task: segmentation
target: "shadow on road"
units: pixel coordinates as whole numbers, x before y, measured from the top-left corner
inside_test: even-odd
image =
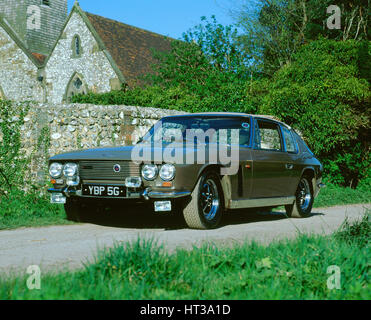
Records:
[[[90,209],[88,217],[84,219],[84,222],[90,223],[98,225],[118,228],[151,229],[179,230],[188,228],[180,211],[169,213],[154,213],[152,208],[141,205],[125,205],[125,207],[100,208],[98,207]],[[275,210],[263,209],[260,208],[256,209],[244,209],[229,211],[223,216],[221,223],[221,227],[232,225],[247,224],[257,222],[267,222],[288,219],[285,213]],[[311,214],[308,218],[325,214],[316,212]]]

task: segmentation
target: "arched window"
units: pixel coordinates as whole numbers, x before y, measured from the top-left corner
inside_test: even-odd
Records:
[[[70,102],[72,97],[79,94],[87,94],[87,91],[86,86],[83,80],[82,76],[78,75],[80,74],[75,73],[71,78],[66,90],[66,96],[65,100],[68,102]]]
[[[73,58],[77,58],[81,57],[82,51],[81,40],[78,34],[73,37],[72,46],[72,54]]]

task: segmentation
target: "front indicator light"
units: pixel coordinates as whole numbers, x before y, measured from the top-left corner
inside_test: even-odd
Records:
[[[172,210],[172,208],[171,201],[156,201],[154,202],[155,212],[168,212]]]
[[[61,193],[52,193],[51,196],[51,203],[56,204],[65,204],[66,202],[66,197]]]
[[[142,183],[142,181],[140,177],[129,177],[125,179],[125,184],[127,188],[137,188],[141,187]]]

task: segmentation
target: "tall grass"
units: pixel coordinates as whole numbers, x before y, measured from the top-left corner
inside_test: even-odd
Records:
[[[48,196],[37,194],[36,192],[28,193],[18,190],[12,190],[5,195],[1,195],[0,200],[0,230],[17,228],[22,227],[35,227],[62,224],[68,224],[63,206],[55,205],[51,204]]]
[[[301,236],[294,240],[281,241],[265,246],[253,243],[227,248],[219,248],[211,244],[189,251],[179,250],[174,254],[169,254],[153,241],[139,240],[131,244],[117,245],[113,248],[101,251],[94,262],[85,266],[83,270],[74,273],[68,272],[56,275],[42,275],[41,290],[30,291],[26,287],[26,278],[0,279],[0,299],[161,299],[367,299],[371,299],[370,272],[370,221],[368,217],[354,224],[345,223],[340,231],[331,236]],[[339,266],[341,271],[341,289],[330,290],[327,286],[328,273],[327,268],[333,265]]]
[[[356,204],[367,203],[371,203],[371,179],[366,179],[361,182],[357,189],[353,189],[348,187],[342,187],[326,182],[326,188],[322,189],[317,199],[315,200],[314,205],[316,207],[327,207],[339,205]]]

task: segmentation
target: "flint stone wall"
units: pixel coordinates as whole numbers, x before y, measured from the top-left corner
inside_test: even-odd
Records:
[[[29,112],[25,118],[25,122],[21,129],[23,155],[31,157],[30,172],[31,180],[37,183],[44,183],[47,176],[46,164],[49,157],[58,154],[75,150],[111,146],[126,146],[135,144],[138,139],[146,133],[153,124],[163,117],[172,115],[185,114],[179,111],[127,106],[102,106],[82,104],[70,104],[66,105],[56,104],[38,104],[31,107]]]

